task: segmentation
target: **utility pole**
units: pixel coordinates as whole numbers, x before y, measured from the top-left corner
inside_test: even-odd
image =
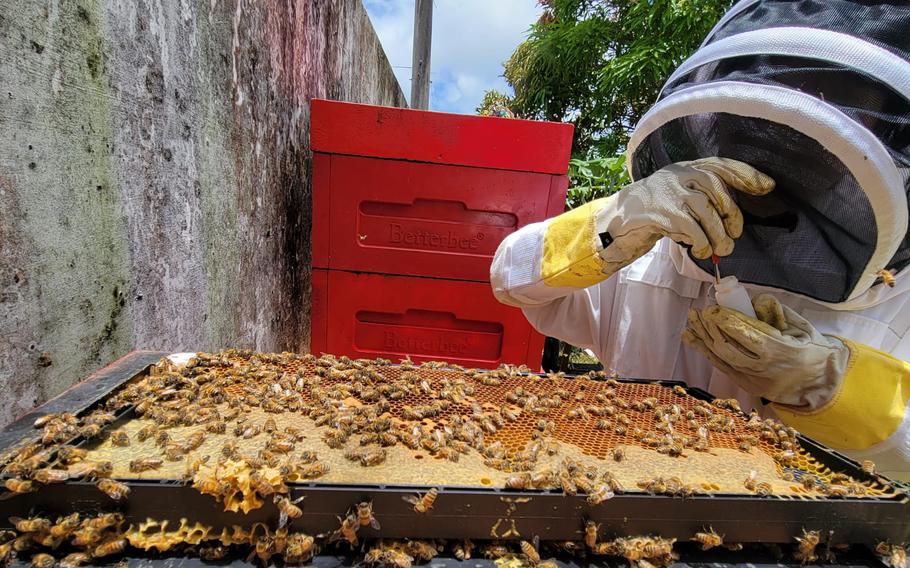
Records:
[[[432,32],[432,22],[433,0],[415,0],[415,9],[412,62],[411,99],[411,108],[425,110],[429,108],[430,63]]]

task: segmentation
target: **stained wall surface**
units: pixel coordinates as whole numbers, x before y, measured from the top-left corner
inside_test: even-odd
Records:
[[[93,370],[132,349],[191,350],[238,346],[270,351],[306,351],[309,342],[310,152],[308,147],[309,99],[317,97],[402,107],[406,102],[360,0],[0,0],[0,425],[58,393]]]

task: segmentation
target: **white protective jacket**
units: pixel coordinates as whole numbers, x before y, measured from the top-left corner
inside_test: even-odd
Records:
[[[665,237],[649,252],[610,278],[584,289],[549,286],[539,278],[542,246],[550,220],[526,226],[506,238],[497,252],[490,273],[495,296],[506,303],[520,306],[531,324],[542,333],[594,351],[604,366],[626,377],[681,380],[719,397],[737,397],[744,408],[762,409],[761,402],[740,389],[699,353],[684,346],[680,340],[689,308],[702,308],[713,303],[712,278],[696,266],[680,246]],[[833,399],[834,410],[823,409],[804,417],[778,411],[778,417],[856,459],[872,459],[882,472],[901,478],[910,477],[910,414],[907,410],[910,382],[910,340],[910,279],[900,273],[895,288],[879,285],[850,302],[833,307],[785,292],[746,286],[751,295],[765,290],[811,322],[821,333],[833,335],[870,347],[869,356],[854,366],[856,376],[878,371],[888,384],[900,384],[874,401],[864,400],[851,406],[850,399],[864,398],[864,394],[854,395],[860,379],[845,378],[846,387]],[[852,424],[843,424],[845,413],[856,425],[881,419],[862,410],[872,404],[889,406],[881,424],[865,424],[863,430],[878,432],[859,441],[837,436],[837,431],[849,431]],[[894,355],[895,360],[875,350]]]

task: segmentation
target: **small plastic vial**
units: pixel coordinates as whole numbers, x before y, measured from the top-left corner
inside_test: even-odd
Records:
[[[739,311],[753,318],[757,318],[749,296],[745,288],[740,284],[735,276],[728,276],[721,279],[715,286],[715,297],[717,304],[727,308]]]

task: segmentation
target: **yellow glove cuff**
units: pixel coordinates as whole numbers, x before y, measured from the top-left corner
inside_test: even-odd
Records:
[[[776,404],[772,405],[782,421],[808,436],[833,448],[847,450],[861,450],[883,441],[892,435],[903,422],[910,395],[910,364],[888,354],[858,343],[841,339],[850,350],[851,355],[840,386],[830,401],[824,406],[813,411],[801,412],[790,406]]]
[[[562,214],[552,220],[548,225],[544,239],[541,267],[541,276],[545,284],[552,287],[566,287],[587,288],[605,279],[609,276],[603,272],[604,264],[596,248],[595,212],[603,206],[603,199],[598,199]]]

